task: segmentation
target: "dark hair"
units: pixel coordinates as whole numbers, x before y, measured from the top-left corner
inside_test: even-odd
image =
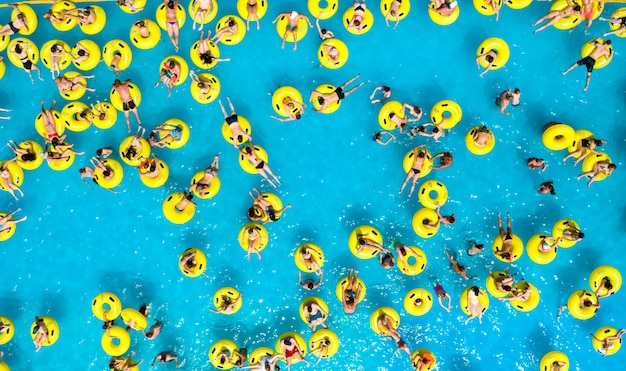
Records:
[[[38,156],[34,153],[28,152],[28,153],[21,155],[21,160],[24,161],[34,161],[37,157]]]
[[[115,79],[114,82],[114,84],[121,84],[121,81],[119,79]]]
[[[386,86],[383,86],[382,89],[384,92],[389,92],[391,90],[390,87]]]
[[[576,5],[573,6],[573,10],[577,12],[579,12],[581,10],[581,6],[576,4]]]
[[[358,25],[359,27],[361,22],[359,20],[355,20],[354,19],[353,24],[358,27]]]
[[[248,217],[250,218],[257,217],[258,215],[254,206],[248,209]]]
[[[520,89],[516,87],[514,91],[516,93],[520,93]]]
[[[199,56],[200,59],[203,63],[208,64],[212,62],[213,58],[210,52],[203,52],[205,53],[200,53]]]
[[[489,55],[488,54],[485,58],[487,61],[488,62],[490,63],[494,61],[494,60],[493,56]]]
[[[308,312],[312,312],[312,305],[311,303],[307,303],[305,306],[305,307]]]
[[[610,290],[614,287],[613,286],[607,276],[606,281],[604,285],[606,289]]]
[[[313,289],[314,288],[314,284],[313,282],[309,282],[308,281],[307,286],[309,289]]]
[[[16,53],[21,53],[23,49],[21,45],[22,44],[16,43],[15,47],[14,49]]]
[[[382,132],[377,132],[377,134],[376,132],[372,138],[372,140],[376,141],[377,140],[382,138]]]
[[[298,111],[295,115],[295,116],[297,120],[301,119],[301,115],[302,116],[300,112]]]
[[[439,132],[439,128],[435,127],[434,127],[432,131],[434,133],[438,133]]]
[[[474,295],[478,296],[480,294],[480,290],[478,286],[473,286],[469,289],[474,293]]]
[[[230,18],[232,19],[229,19],[228,24],[229,27],[234,27],[236,25],[236,21],[235,23],[234,19]]]
[[[424,153],[426,152],[419,152],[418,155],[418,157],[423,158],[424,158],[426,154]]]
[[[108,169],[102,172],[105,177],[107,177],[111,175],[111,171]]]
[[[584,233],[582,232],[578,232],[577,237],[581,239],[585,237]]]
[[[415,303],[419,305],[420,304],[424,301],[422,299],[418,297],[418,298],[415,299]]]
[[[84,168],[80,168],[79,170],[79,174],[81,174],[81,175],[85,173],[86,171],[86,169]]]
[[[418,134],[420,132],[425,132],[425,127],[420,125],[417,129]]]
[[[610,45],[611,44],[611,40],[609,39],[608,38],[605,42],[606,45]]]
[[[80,56],[85,56],[87,54],[85,50],[81,49],[79,51],[78,49],[77,55]]]
[[[609,168],[615,169],[616,168],[616,164],[612,164],[612,163],[608,165],[608,169]]]
[[[192,200],[194,196],[192,192],[188,193],[187,192],[183,192],[185,196],[186,199],[188,200]]]
[[[585,299],[583,302],[583,307],[590,307],[594,304],[588,299]]]
[[[512,287],[508,285],[503,285],[502,288],[504,291],[511,291],[512,289]]]
[[[169,0],[167,4],[168,8],[173,9],[174,9],[174,4],[176,3],[172,0]]]
[[[137,21],[136,24],[137,25],[141,27],[144,27],[145,25],[145,20],[142,19],[142,20]]]
[[[453,214],[448,217],[448,221],[452,224],[454,224],[456,220],[455,214]]]
[[[55,138],[52,138],[51,142],[53,146],[55,146],[59,144],[60,144],[59,138],[57,137],[53,137]]]
[[[602,140],[598,140],[594,139],[593,141],[596,146],[602,146],[603,142]]]

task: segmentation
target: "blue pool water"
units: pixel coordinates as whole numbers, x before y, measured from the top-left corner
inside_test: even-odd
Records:
[[[173,116],[190,124],[192,137],[184,148],[154,150],[170,167],[170,180],[160,189],[145,188],[134,169],[126,166],[119,195],[85,186],[78,176],[78,168],[89,164],[84,155],[66,172],[54,172],[46,166],[25,174],[24,197],[15,203],[8,193],[0,193],[0,210],[11,211],[21,206],[28,220],[18,225],[15,236],[0,245],[1,288],[0,313],[14,320],[17,335],[0,348],[12,370],[105,370],[109,357],[100,349],[101,324],[90,311],[90,302],[99,291],[116,292],[126,308],[152,303],[152,317],[165,323],[162,334],[152,342],[133,332],[131,349],[148,363],[162,350],[172,350],[184,360],[184,370],[213,370],[206,353],[217,339],[230,339],[249,350],[273,344],[282,333],[295,330],[308,340],[312,331],[298,318],[299,301],[310,295],[322,296],[330,307],[329,327],[338,334],[342,345],[335,356],[309,368],[319,370],[410,370],[407,354],[397,351],[394,343],[375,334],[369,327],[369,315],[378,307],[391,306],[401,314],[400,332],[411,349],[428,348],[436,355],[439,370],[535,370],[544,353],[554,349],[566,352],[575,370],[617,370],[624,362],[624,351],[603,359],[592,349],[589,334],[602,326],[626,327],[618,313],[625,303],[623,291],[604,300],[595,318],[582,322],[565,312],[557,323],[557,311],[573,290],[589,288],[588,275],[598,265],[610,264],[625,272],[624,199],[617,188],[624,183],[624,80],[623,40],[612,36],[616,54],[610,66],[594,71],[588,93],[583,93],[584,67],[562,77],[560,72],[579,58],[580,45],[608,30],[606,23],[596,21],[586,36],[581,25],[571,32],[548,29],[534,36],[530,24],[548,11],[549,3],[536,2],[524,10],[502,9],[500,21],[479,15],[470,4],[463,3],[459,20],[448,28],[435,25],[428,17],[425,6],[413,0],[411,13],[394,31],[386,28],[377,4],[370,2],[376,24],[366,36],[352,36],[341,25],[340,15],[351,3],[342,0],[338,14],[323,23],[350,47],[350,58],[343,68],[333,71],[320,67],[315,55],[319,42],[313,28],[295,51],[280,49],[280,39],[270,22],[275,14],[295,8],[307,15],[305,2],[271,1],[260,32],[251,30],[238,46],[220,46],[222,56],[233,59],[211,70],[222,82],[221,100],[230,95],[238,112],[252,122],[254,142],[269,151],[269,164],[284,184],[275,192],[293,206],[280,221],[267,225],[271,240],[261,259],[248,262],[236,239],[251,201],[247,193],[252,187],[273,191],[261,178],[241,171],[235,150],[221,136],[222,115],[217,104],[199,105],[189,95],[189,81],[176,89],[168,100],[166,90],[151,88],[158,78],[158,62],[175,52],[164,31],[159,45],[149,52],[133,48],[132,66],[119,77],[133,79],[144,95],[139,111],[148,130]],[[550,232],[555,221],[569,216],[577,221],[587,237],[573,248],[560,250],[554,263],[540,267],[525,255],[508,270],[536,285],[541,293],[541,304],[531,313],[520,313],[493,298],[480,326],[476,320],[465,326],[458,298],[465,287],[474,283],[484,288],[488,271],[506,267],[489,252],[471,258],[463,253],[470,239],[489,245],[497,233],[496,214],[511,212],[513,230],[525,241],[535,233]],[[379,107],[369,104],[368,94],[380,83],[393,87],[393,99],[415,103],[428,111],[438,101],[451,98],[463,107],[463,120],[438,143],[405,137],[383,148],[372,141]],[[456,213],[458,221],[427,241],[416,236],[410,224],[414,212],[421,207],[416,198],[397,194],[404,177],[400,160],[408,150],[424,141],[432,152],[453,151],[455,165],[425,177],[446,183],[450,196],[443,213]],[[563,152],[548,151],[541,143],[542,126],[553,119],[591,132],[609,142],[604,148],[618,168],[611,177],[588,188],[575,180],[581,169],[560,162]],[[31,85],[26,75],[7,62],[7,70],[1,84],[0,106],[13,108],[11,121],[0,121],[1,141],[39,139],[33,125],[41,100],[65,105],[41,63],[44,80]],[[271,92],[283,84],[297,87],[306,98],[319,83],[339,85],[358,72],[367,85],[345,100],[338,112],[328,116],[308,111],[300,122],[282,123],[272,120]],[[346,245],[351,229],[369,223],[381,231],[388,245],[396,238],[425,250],[429,262],[423,274],[409,278],[396,269],[384,271],[376,261],[356,259]],[[221,191],[213,200],[199,200],[195,217],[184,226],[173,225],[162,216],[161,204],[166,195],[186,188],[193,173],[208,166],[215,154],[220,154]],[[108,21],[104,32],[87,37],[78,29],[61,34],[42,21],[32,39],[39,47],[50,38],[61,38],[71,44],[88,37],[101,45],[115,37],[127,41],[132,21],[153,16],[159,1],[151,1],[145,11],[133,17],[106,3]],[[303,241],[317,244],[325,250],[324,283],[317,291],[307,292],[298,287],[293,252]],[[431,290],[437,278],[454,298],[450,315],[436,305],[423,317],[411,317],[402,307],[403,296],[416,286]],[[473,59],[479,42],[494,35],[507,40],[512,56],[505,67],[480,79]],[[336,283],[352,267],[356,267],[369,290],[354,315],[344,315],[334,293]],[[90,156],[98,147],[116,146],[127,134],[121,113],[113,129],[69,133],[68,139]],[[58,343],[35,354],[28,330],[34,315],[53,316],[62,326]],[[470,127],[483,123],[493,129],[498,144],[488,156],[476,157],[466,150],[463,138]],[[193,245],[208,252],[208,278],[184,278],[176,264],[180,253]],[[209,312],[214,292],[225,285],[244,292],[244,308],[230,317]],[[522,89],[522,105],[509,116],[500,115],[492,101],[506,87]],[[101,62],[90,85],[98,90],[80,101],[106,100],[114,77]],[[445,243],[477,279],[467,283],[451,271],[442,250]],[[197,37],[189,18],[181,31],[180,53],[190,64],[188,50]],[[524,162],[530,156],[544,157],[551,166],[543,173],[529,171]],[[539,195],[535,188],[550,178],[555,184],[556,196]],[[219,16],[236,13],[234,1],[220,2]],[[609,4],[603,16],[607,16],[618,6]],[[0,156],[8,159],[12,154],[5,147]],[[6,21],[10,12],[4,9],[0,18]],[[40,15],[48,6],[34,7]],[[300,363],[292,369],[307,369]]]

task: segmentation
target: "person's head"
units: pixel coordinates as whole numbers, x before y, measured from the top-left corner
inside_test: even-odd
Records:
[[[328,30],[324,28],[323,27],[320,31],[321,34],[324,35],[328,32]]]
[[[329,51],[329,55],[332,57],[337,57],[339,54],[338,50],[334,47],[331,47]]]
[[[420,125],[417,129],[417,132],[420,133],[424,133],[425,131],[425,127]]]
[[[353,25],[357,27],[359,27],[361,24],[360,20],[353,20]]]
[[[583,239],[585,237],[584,233],[579,231],[578,233],[577,231],[577,238],[579,239]]]
[[[376,132],[372,138],[372,140],[377,141],[375,140],[380,140],[382,137],[382,132],[377,132],[377,134]]]
[[[111,175],[111,171],[108,169],[106,170],[105,170],[102,172],[105,177],[109,177]]]
[[[168,67],[170,68],[174,68],[175,66],[175,61],[173,60],[169,60],[168,63]]]
[[[112,320],[110,321],[104,321],[102,328],[103,329],[105,330],[112,327],[114,325],[114,321]]]
[[[21,155],[20,159],[25,162],[34,161],[36,158],[37,157],[35,153],[28,152],[28,153]]]
[[[258,205],[254,205],[248,209],[248,217],[251,219],[257,218],[261,217],[262,213],[260,208]]]
[[[243,148],[243,152],[247,154],[251,154],[252,153],[252,149],[248,146],[247,146]],[[240,140],[242,136],[241,135],[236,139]]]
[[[580,12],[581,8],[581,6],[576,4],[573,6],[573,10],[576,12]]]
[[[295,113],[295,118],[298,120],[300,120],[302,116],[300,111],[299,111]]]
[[[386,86],[383,86],[382,89],[383,92],[386,93],[390,92],[391,91],[390,87]]]
[[[585,299],[584,301],[583,299],[583,307],[589,307],[593,306],[593,304],[589,299]]]
[[[317,100],[320,105],[323,105],[325,101],[323,97],[319,96],[318,95]]]
[[[508,260],[510,261],[512,258],[511,254],[508,252],[506,252],[501,255],[503,259]]]
[[[175,5],[175,1],[171,0],[169,0],[167,4],[167,7],[170,9],[174,9]]]
[[[79,173],[81,176],[85,174],[86,173],[86,169],[84,168],[80,168],[79,171]]]
[[[463,265],[458,265],[458,268],[460,272],[464,272],[466,271],[466,267]]]
[[[312,280],[308,280],[306,284],[306,287],[311,290],[314,288],[314,284]]]
[[[127,148],[127,149],[123,154],[124,157],[130,160],[131,159],[133,159],[137,154],[137,150],[136,148],[131,146],[132,147]]]
[[[210,64],[212,61],[212,57],[210,53],[210,52],[199,53],[199,57],[202,62],[206,64]]]
[[[230,18],[228,22],[228,26],[232,28],[233,27],[237,24],[236,23],[234,19],[232,18]]]
[[[51,142],[53,146],[56,146],[60,144],[60,141],[58,137],[54,137]]]
[[[307,303],[305,306],[306,311],[310,313],[312,312],[313,308],[312,309],[312,305],[311,303]]]
[[[494,61],[494,57],[491,55],[489,54],[485,56],[485,60],[489,63],[492,63]]]
[[[434,127],[432,131],[432,133],[436,134],[437,133],[441,130],[438,129],[440,128]]]
[[[420,158],[425,158],[426,154],[425,152],[421,151],[419,151],[417,156]]]
[[[470,289],[476,297],[477,296],[480,294],[480,290],[478,286],[472,286]]]
[[[606,45],[611,45],[611,41],[612,40],[608,39],[604,42]]]
[[[414,302],[415,305],[417,306],[421,306],[423,302],[424,301],[420,298],[416,298]]]
[[[503,285],[502,288],[504,291],[510,292],[512,289],[513,288],[509,285]]]
[[[51,47],[51,51],[54,52],[61,52],[63,50],[61,46],[62,45],[56,44],[55,44]]]
[[[384,256],[381,262],[381,266],[386,269],[389,269],[393,267],[394,266],[394,262],[391,255],[388,254]]]
[[[604,286],[607,290],[611,290],[613,287],[613,286],[609,279],[607,278],[605,278]]]
[[[454,224],[456,220],[456,218],[455,214],[453,214],[447,217],[447,221],[451,224]]]
[[[144,27],[145,25],[145,20],[140,20],[136,22],[136,25],[140,27]]]
[[[117,86],[121,85],[121,81],[119,79],[115,79],[114,82],[115,83],[112,85]]]
[[[616,164],[609,164],[608,167],[610,169],[616,169]]]
[[[521,92],[519,88],[515,88],[514,91],[514,93],[518,94],[521,93]]]
[[[289,16],[290,19],[296,19],[298,17],[298,13],[295,11],[291,11],[290,15]]]
[[[23,50],[23,46],[22,48],[21,42],[20,44],[19,42],[15,44],[14,51],[17,53],[21,53]]]
[[[192,192],[186,193],[188,192],[184,192],[185,198],[188,200],[192,200],[194,196]]]
[[[84,49],[80,49],[77,51],[77,55],[81,57],[86,55],[86,51]]]

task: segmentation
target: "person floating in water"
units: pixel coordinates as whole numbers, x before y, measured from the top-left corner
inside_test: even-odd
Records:
[[[592,42],[594,48],[589,55],[581,59],[574,63],[566,70],[561,74],[564,76],[575,68],[584,64],[587,70],[587,74],[585,86],[583,90],[585,93],[588,89],[593,69],[597,60],[601,57],[608,59],[612,56],[613,49],[608,47],[611,45],[611,40],[602,41],[602,40],[598,38]]]

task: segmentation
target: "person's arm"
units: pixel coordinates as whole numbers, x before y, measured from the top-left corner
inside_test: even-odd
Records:
[[[270,117],[276,120],[282,122],[286,122],[293,121],[296,119],[289,117],[279,117],[272,115],[270,115]]]
[[[301,15],[301,17],[305,19],[311,29],[313,26],[313,25],[308,17],[304,15]]]
[[[279,13],[276,18],[272,21],[272,24],[275,24],[278,20],[279,19],[287,13]]]

